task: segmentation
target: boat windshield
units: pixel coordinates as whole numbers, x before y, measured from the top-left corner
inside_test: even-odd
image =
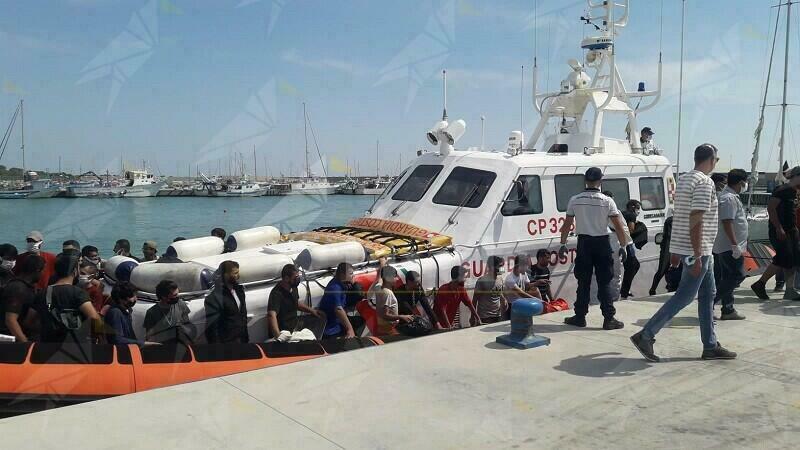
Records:
[[[415,168],[408,178],[392,197],[393,200],[398,200],[415,202],[420,200],[425,194],[444,167],[440,165],[420,165]]]

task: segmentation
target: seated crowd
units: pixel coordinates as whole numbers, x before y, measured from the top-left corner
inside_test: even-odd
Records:
[[[58,256],[43,250],[44,236],[34,230],[27,237],[27,251],[19,254],[12,244],[0,244],[0,333],[18,342],[82,342],[149,345],[195,342],[202,335],[207,343],[249,343],[246,289],[239,284],[239,263],[228,260],[219,265],[214,286],[204,299],[205,329],[199,331],[190,319],[190,309],[173,280],[160,280],[155,289],[156,302],[146,312],[142,325],[145,331],[143,338],[135,335],[132,314],[138,292],[130,282],[118,282],[109,289],[101,280],[102,262],[97,246],[82,246],[75,240],[65,241]],[[411,270],[402,276],[382,258],[371,287],[354,282],[354,266],[343,262],[338,265],[316,308],[312,307],[310,295],[300,296],[301,272],[293,263],[283,267],[280,279],[269,293],[265,326],[268,339],[286,340],[300,330],[309,329],[317,339],[350,338],[362,335],[368,326],[372,335],[413,334],[421,330],[445,330],[462,327],[461,313],[469,313],[468,323],[473,326],[508,319],[512,303],[519,298],[551,299],[549,276],[550,252],[541,250],[533,266],[528,255],[516,255],[511,273],[504,275],[506,259],[490,256],[477,281],[472,300],[464,286],[468,271],[462,266],[451,267],[450,281],[429,293],[424,290],[420,273]],[[114,253],[143,261],[158,261],[157,247],[154,241],[144,241],[142,259],[131,256],[129,240],[121,239],[115,243]],[[214,228],[212,235],[224,238],[225,230]]]

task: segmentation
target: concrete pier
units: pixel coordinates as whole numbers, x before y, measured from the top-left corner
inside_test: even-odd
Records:
[[[666,299],[666,295],[618,302],[618,318],[627,324],[623,330],[602,331],[600,311],[593,306],[586,330],[561,324],[568,311],[535,318],[536,333],[551,338],[550,346],[518,351],[495,343],[495,337],[510,331],[508,323],[479,327],[267,369],[1,420],[0,433],[4,448],[148,448],[294,448],[421,449],[468,448],[652,449],[701,448],[797,448],[800,437],[800,302],[757,300],[748,289],[738,291],[737,308],[748,320],[717,323],[718,338],[726,347],[740,354],[735,361],[702,361],[696,307],[690,306],[657,336],[656,351],[662,358],[662,363],[646,363],[628,340]]]

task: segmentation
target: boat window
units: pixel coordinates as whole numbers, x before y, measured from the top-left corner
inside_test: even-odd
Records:
[[[462,206],[470,208],[476,208],[480,206],[497,175],[493,172],[463,167],[455,167],[433,198],[433,203],[454,206]]]
[[[625,209],[627,203],[630,199],[629,185],[627,179],[603,179],[602,181],[601,188],[602,192],[612,194],[612,197],[618,209],[621,211]]]
[[[666,204],[663,179],[658,177],[639,178],[640,201],[641,201],[643,210],[660,210],[665,208]]]
[[[557,206],[558,211],[562,212],[566,211],[570,198],[586,189],[585,188],[584,174],[575,174],[573,175],[556,175],[554,178]]]
[[[548,151],[548,153],[568,153],[568,145],[566,144],[553,144]]]
[[[394,188],[405,175],[407,171],[407,169],[406,169],[393,179],[390,182],[384,191],[382,192],[381,197],[385,196],[386,195],[394,189]]]
[[[543,212],[541,185],[539,176],[533,175],[523,175],[518,178],[511,190],[508,197],[504,203],[500,213],[505,216],[511,216],[535,214],[539,214]],[[520,186],[522,189],[522,196],[520,199]]]
[[[420,165],[415,168],[408,178],[392,197],[393,200],[410,201],[415,202],[420,200],[424,195],[443,168],[441,165]]]

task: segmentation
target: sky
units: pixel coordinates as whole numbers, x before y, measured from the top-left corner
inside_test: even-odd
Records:
[[[535,127],[537,115],[531,103],[531,66],[535,54],[539,65],[539,91],[553,91],[568,73],[567,58],[581,58],[580,40],[593,31],[578,20],[586,8],[586,1],[554,0],[512,0],[488,2],[473,0],[126,0],[4,0],[0,24],[0,126],[5,128],[20,98],[24,98],[27,166],[55,171],[60,161],[65,171],[119,172],[120,167],[146,166],[159,175],[215,174],[243,164],[247,174],[296,175],[303,171],[305,154],[303,105],[305,101],[314,135],[309,134],[312,170],[317,174],[342,175],[349,169],[367,177],[376,171],[376,145],[381,173],[396,173],[414,157],[417,149],[428,147],[424,133],[442,114],[441,70],[448,71],[448,115],[467,121],[467,131],[456,147],[479,147],[481,142],[481,116],[485,117],[485,147],[504,150],[509,133],[523,125],[527,136]],[[749,167],[776,11],[767,0],[686,0],[681,167],[687,169],[693,148],[703,142],[715,143],[721,151],[720,168]],[[655,129],[657,143],[674,162],[677,158],[681,0],[632,0],[630,22],[616,42],[618,64],[629,89],[644,81],[649,89],[656,88],[658,52],[663,52],[664,82],[660,104],[640,116],[640,124]],[[759,169],[778,167],[777,132],[779,109],[768,108]],[[800,156],[800,113],[790,112],[787,130],[787,160],[796,165]],[[768,103],[779,103],[783,62],[783,23]],[[18,127],[0,164],[22,166]],[[790,58],[800,58],[800,9],[793,17]],[[800,90],[790,70],[789,102],[800,102]],[[314,136],[325,161],[317,159]]]

